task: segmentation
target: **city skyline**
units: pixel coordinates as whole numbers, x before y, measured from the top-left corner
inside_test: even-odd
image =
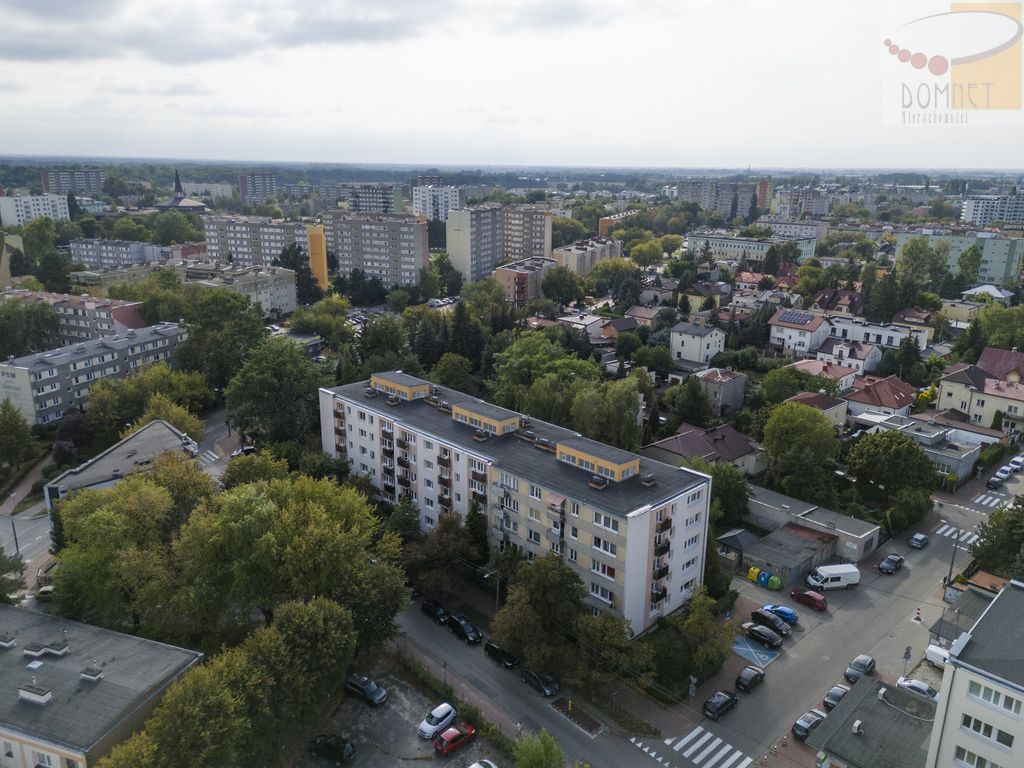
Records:
[[[937,4],[909,1],[895,16],[878,1],[843,6],[798,0],[769,5],[743,1],[676,4],[653,0],[628,9],[605,0],[465,2],[454,0],[424,6],[405,0],[321,3],[304,13],[267,2],[182,2],[172,7],[104,0],[86,10],[68,0],[6,1],[5,29],[0,34],[0,92],[20,129],[5,136],[6,153],[32,156],[174,157],[232,161],[470,166],[568,166],[688,168],[1011,168],[1024,166],[1015,126],[885,126],[881,101],[888,59],[882,45],[889,27]]]

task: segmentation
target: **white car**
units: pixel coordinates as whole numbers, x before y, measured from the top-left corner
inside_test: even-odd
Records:
[[[447,728],[454,721],[456,714],[456,709],[446,702],[439,705],[432,710],[428,714],[419,726],[419,736],[424,739],[433,739]]]
[[[993,477],[1005,482],[1013,473],[1012,467],[1007,465],[1002,467],[995,472]]]
[[[480,761],[476,762],[469,766],[469,768],[498,768],[496,764],[490,760],[486,759],[481,759]]]
[[[909,692],[937,703],[939,697],[939,692],[922,681],[916,679],[904,677],[900,677],[897,681],[897,686]]]
[[[1020,471],[1024,468],[1024,454],[1022,454],[1017,456],[1010,459],[1007,466],[1011,467],[1015,472]]]

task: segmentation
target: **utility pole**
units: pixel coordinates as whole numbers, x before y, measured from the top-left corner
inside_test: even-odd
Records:
[[[952,550],[950,564],[948,574],[946,580],[946,587],[952,582],[952,575],[957,548],[959,542],[959,538],[961,534],[961,529],[958,525],[955,530],[955,535],[953,539],[954,544]]]

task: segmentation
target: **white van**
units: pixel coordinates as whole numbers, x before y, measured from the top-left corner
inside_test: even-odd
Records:
[[[819,591],[843,588],[849,589],[860,583],[860,573],[857,567],[851,564],[819,565],[806,578],[806,583],[811,589]]]
[[[929,645],[926,650],[925,655],[926,662],[933,667],[938,668],[944,668],[949,659],[949,654],[948,650],[940,646],[934,645]]]

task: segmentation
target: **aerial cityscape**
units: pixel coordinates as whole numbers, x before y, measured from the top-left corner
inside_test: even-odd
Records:
[[[343,0],[303,9],[263,3],[2,2],[0,94],[7,109],[0,175],[0,768],[304,768],[430,764],[467,768],[1014,768],[1024,765],[1024,205],[1022,3],[784,4],[497,0],[476,3]]]

